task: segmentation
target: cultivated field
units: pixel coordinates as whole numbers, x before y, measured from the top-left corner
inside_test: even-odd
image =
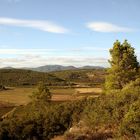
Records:
[[[7,90],[0,91],[0,102],[4,102],[11,103],[15,105],[21,105],[26,104],[30,101],[29,94],[30,96],[33,90],[32,88],[19,88],[9,87],[11,88],[7,88],[9,89]]]
[[[0,117],[11,110],[16,106],[23,105],[25,105],[30,102],[30,95],[34,92],[32,91],[36,91],[35,87],[24,88],[22,87],[9,87],[8,90],[6,90],[0,91]],[[92,97],[96,97],[103,91],[99,88],[65,88],[62,87],[58,88],[52,88],[51,86],[50,90],[52,94],[52,100],[55,102],[62,102],[66,101],[73,100],[83,97],[92,96]]]
[[[75,99],[82,96],[82,97],[85,96],[92,96],[94,97],[99,95],[102,91],[100,88],[60,88],[52,89],[51,87],[50,92],[51,90],[53,97],[52,95],[52,100],[55,101],[65,101]],[[14,88],[15,87],[10,87],[8,90],[0,91],[0,102],[13,103],[11,104],[18,105],[23,105],[28,103],[29,101],[30,103],[30,98],[29,96],[33,93],[31,92],[35,91],[35,88],[31,87],[33,88],[22,88],[18,87]]]

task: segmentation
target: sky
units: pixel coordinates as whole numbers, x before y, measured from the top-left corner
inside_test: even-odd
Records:
[[[0,0],[0,67],[36,67],[44,65],[53,65],[55,64],[69,66],[67,65],[81,66],[88,65],[109,67],[108,60],[110,57],[109,53],[109,49],[113,47],[113,44],[117,39],[122,42],[126,39],[135,49],[138,60],[140,60],[140,7],[140,0]]]

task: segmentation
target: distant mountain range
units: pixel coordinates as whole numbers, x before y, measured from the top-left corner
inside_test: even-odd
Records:
[[[44,65],[46,66],[42,66],[34,68],[27,68],[29,67],[19,68],[22,69],[31,70],[41,72],[49,72],[58,71],[69,70],[84,69],[102,69],[105,67],[95,66],[86,66],[80,67],[70,66],[56,65]],[[0,69],[16,69],[18,68],[10,67],[5,67],[3,68]]]

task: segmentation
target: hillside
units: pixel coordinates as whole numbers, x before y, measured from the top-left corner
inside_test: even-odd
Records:
[[[84,66],[80,67],[70,66],[56,65],[47,65],[43,66],[35,68],[30,68],[32,70],[42,72],[48,72],[59,71],[70,70],[74,70],[89,69],[103,69],[103,67],[95,66]],[[25,68],[28,69],[29,69],[29,68]]]
[[[75,70],[68,70],[62,71],[52,72],[50,73],[56,76],[56,77],[61,78],[67,81],[71,82],[84,84],[92,86],[93,85],[99,85],[103,84],[105,80],[106,70],[107,69],[79,69],[81,70],[77,69]]]
[[[0,84],[7,86],[27,86],[36,85],[39,81],[43,81],[47,83],[46,84],[55,86],[56,85],[68,85],[68,83],[82,84],[85,85],[89,86],[100,85],[104,82],[106,71],[105,69],[79,69],[67,70],[63,70],[52,72],[47,73],[43,72],[31,71],[33,70],[17,69],[12,68],[8,69],[0,69]]]
[[[38,72],[33,71],[29,70],[15,69],[1,69],[0,72],[0,83],[6,86],[28,86],[35,85],[40,81],[44,81],[46,84],[51,85],[66,85],[67,83],[67,82],[60,78],[58,78],[55,76],[51,74]]]
[[[84,66],[80,67],[70,66],[56,65],[43,65],[45,66],[35,67],[37,68],[24,67],[20,69],[31,70],[39,72],[52,72],[57,71],[72,70],[79,70],[86,69],[84,70],[96,69],[100,69],[98,70],[103,69],[105,68],[98,66]],[[3,67],[5,68],[1,68],[4,69],[17,69],[13,67]]]
[[[31,70],[42,72],[49,72],[56,71],[69,70],[77,69],[77,68],[73,66],[69,66],[55,65],[44,65],[46,66],[42,66],[35,68],[31,68]],[[27,69],[28,69],[28,68],[27,67]]]

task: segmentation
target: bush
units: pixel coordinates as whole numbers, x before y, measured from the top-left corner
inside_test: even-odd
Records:
[[[48,88],[47,87],[45,83],[41,82],[39,82],[37,87],[37,91],[33,92],[33,95],[32,93],[31,97],[34,103],[35,102],[50,102],[52,95]]]
[[[140,127],[140,108],[139,110],[140,102],[140,79],[137,79],[137,80],[130,83],[123,88],[120,92],[113,94],[114,93],[107,95],[103,95],[95,99],[89,100],[88,101],[87,105],[84,110],[82,119],[91,130],[93,133],[97,133],[101,131],[113,131],[115,137],[119,137],[118,136],[122,137],[125,135],[129,135],[135,137],[139,137]]]
[[[30,139],[34,138],[38,140],[44,140],[42,139],[48,140],[57,135],[63,134],[67,129],[71,127],[71,126],[74,120],[75,122],[80,119],[80,114],[83,110],[86,102],[86,100],[78,100],[80,101],[76,101],[67,103],[62,103],[57,105],[51,104],[53,103],[48,104],[44,104],[40,102],[31,103],[26,106],[20,107],[19,107],[11,114],[5,119],[0,123],[0,138],[3,140],[6,136],[6,140],[14,139],[15,140],[23,140]]]
[[[128,135],[130,137],[136,138],[140,138],[140,108],[139,110],[140,104],[140,100],[139,100],[135,102],[130,106],[130,107],[129,111],[125,114],[124,118],[121,124],[120,131],[121,134],[124,135]]]
[[[100,135],[103,138],[112,138],[110,137],[116,138],[131,137],[135,139],[140,137],[140,108],[139,110],[140,102],[140,90],[139,85],[140,83],[138,78],[136,81],[132,82],[127,85],[118,93],[113,94],[103,95],[97,98],[91,98],[57,104],[54,104],[51,102],[47,104],[43,102],[33,102],[25,106],[19,107],[16,110],[0,123],[0,138],[3,140],[5,139],[8,140],[12,139],[17,140],[19,139],[24,140],[34,138],[41,140],[48,140],[54,137],[54,136],[61,135],[67,130],[74,125],[82,121],[82,127],[87,129],[87,133],[83,133],[69,134],[69,138],[73,137],[76,138],[82,138],[89,134],[87,138],[95,138]]]

